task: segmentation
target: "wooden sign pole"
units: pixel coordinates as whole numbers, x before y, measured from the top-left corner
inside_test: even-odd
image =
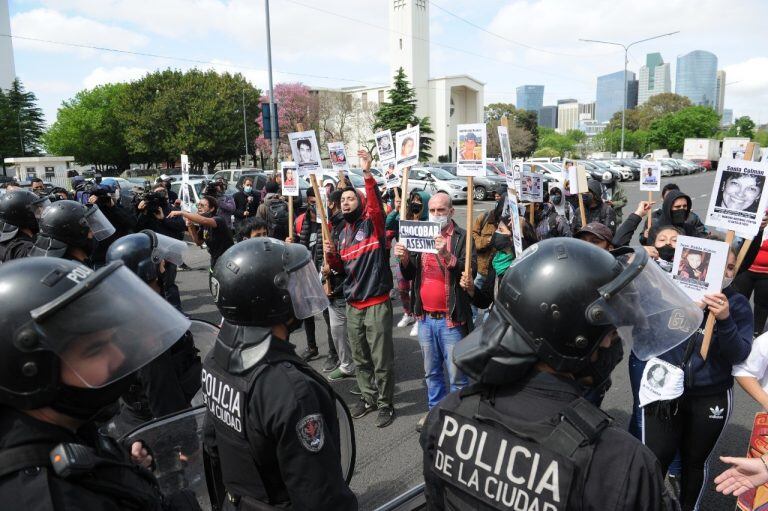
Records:
[[[468,192],[467,199],[466,233],[465,258],[465,265],[464,272],[471,277],[471,267],[472,235],[473,211],[473,176],[467,176],[467,188]]]
[[[322,240],[324,244],[326,240],[331,240],[330,233],[328,227],[325,209],[323,206],[318,184],[315,174],[313,172],[310,176],[310,180],[316,199],[316,212],[319,216],[321,220],[321,224]],[[302,123],[297,123],[297,131],[304,131],[304,127]],[[305,221],[307,221],[309,217],[305,217]]]
[[[715,319],[714,314],[708,313],[707,320],[704,331],[704,337],[700,353],[704,361],[707,358],[715,323]],[[743,261],[750,246],[752,240],[745,240],[739,252],[734,270],[734,274],[738,272],[740,266]],[[747,146],[743,160],[751,161],[755,148],[755,144],[750,142]],[[735,231],[728,229],[725,241],[729,248],[732,244],[735,236]]]
[[[650,209],[651,208],[651,204],[653,201],[653,192],[649,190],[648,195],[648,199],[649,207],[647,221],[647,227],[650,233],[650,230],[652,226],[652,213]]]

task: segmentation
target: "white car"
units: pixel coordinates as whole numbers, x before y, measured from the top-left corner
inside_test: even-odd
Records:
[[[424,190],[431,194],[441,191],[445,192],[451,197],[453,201],[467,201],[467,185],[466,178],[457,177],[442,169],[433,167],[412,167],[408,175],[408,193],[414,190]]]
[[[199,199],[203,194],[203,185],[208,182],[203,179],[190,179],[188,184],[190,202],[194,206],[196,205]],[[173,181],[171,184],[171,190],[177,194],[180,200],[181,198],[181,181]]]

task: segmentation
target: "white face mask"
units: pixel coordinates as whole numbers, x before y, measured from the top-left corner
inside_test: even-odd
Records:
[[[439,224],[439,225],[442,231],[447,225],[449,220],[449,218],[446,214],[445,216],[439,215],[434,215],[430,213],[429,216],[429,221],[432,222]]]

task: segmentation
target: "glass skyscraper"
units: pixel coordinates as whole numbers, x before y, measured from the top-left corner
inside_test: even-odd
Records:
[[[711,106],[714,110],[717,106],[717,72],[718,60],[716,55],[706,51],[696,50],[677,58],[675,93],[688,97],[694,105]]]
[[[519,109],[538,112],[543,105],[544,85],[523,85],[516,88],[516,96],[517,102],[516,107]]]
[[[598,77],[597,82],[596,96],[595,119],[600,123],[610,121],[611,117],[617,112],[621,112],[624,99],[624,70]],[[637,107],[638,87],[638,83],[635,77],[635,73],[628,70],[626,74],[627,78],[627,109],[631,109]]]

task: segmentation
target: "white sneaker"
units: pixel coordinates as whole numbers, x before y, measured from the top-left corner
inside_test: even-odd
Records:
[[[414,317],[408,314],[404,314],[400,321],[398,322],[397,327],[400,328],[405,327],[414,323],[415,319]]]
[[[409,335],[413,337],[418,336],[419,327],[419,323],[417,322],[416,321],[410,331]]]

